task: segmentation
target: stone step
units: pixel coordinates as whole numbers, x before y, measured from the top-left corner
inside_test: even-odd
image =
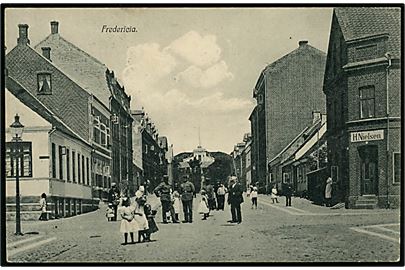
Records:
[[[375,203],[376,204],[360,203],[356,203],[354,207],[352,208],[357,209],[373,209],[377,208],[377,204]]]

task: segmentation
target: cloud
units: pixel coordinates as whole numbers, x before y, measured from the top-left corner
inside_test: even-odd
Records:
[[[201,36],[197,31],[191,31],[177,39],[172,42],[166,49],[176,55],[180,57],[190,63],[194,65],[202,67],[206,67],[211,65],[219,61],[221,53],[221,49],[216,42],[216,35],[209,35]]]
[[[194,65],[189,66],[187,69],[182,72],[180,72],[177,76],[180,82],[183,81],[189,85],[195,88],[211,88],[217,85],[225,80],[232,80],[234,76],[231,72],[228,71],[228,67],[224,60],[219,62],[204,70]]]

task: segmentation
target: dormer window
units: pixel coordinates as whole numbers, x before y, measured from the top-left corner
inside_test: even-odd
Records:
[[[371,45],[361,46],[357,47],[356,50],[356,57],[355,55],[356,61],[361,61],[375,58],[377,55],[377,44],[369,44]]]
[[[37,76],[38,94],[52,94],[51,73],[39,73]]]
[[[259,105],[263,104],[263,96],[264,95],[260,94],[258,96],[258,103]]]

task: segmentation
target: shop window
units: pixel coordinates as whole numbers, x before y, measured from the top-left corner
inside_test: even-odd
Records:
[[[18,175],[21,177],[32,177],[32,142],[19,142],[18,145],[21,154],[16,154],[17,152],[16,146],[14,142],[7,142],[6,145],[6,154],[5,158],[6,166],[6,177],[15,177],[17,174],[17,168],[16,163],[18,158]]]
[[[87,185],[90,185],[90,181],[89,172],[90,171],[89,166],[89,159],[87,156],[86,161],[86,173]]]
[[[82,167],[82,183],[85,184],[86,184],[85,179],[85,159],[83,155],[82,154],[81,162],[82,160],[81,165],[82,163],[81,169]]]
[[[401,153],[394,153],[393,157],[393,161],[394,183],[400,183],[401,181]]]
[[[39,73],[37,76],[38,95],[39,94],[51,94],[52,92],[51,78],[51,74],[47,73]]]
[[[365,86],[359,88],[360,104],[360,116],[362,119],[365,118],[371,118],[375,116],[375,97],[374,95],[375,91],[375,87],[373,86]]]

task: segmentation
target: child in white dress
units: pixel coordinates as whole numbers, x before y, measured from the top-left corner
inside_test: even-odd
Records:
[[[201,190],[201,200],[199,206],[199,213],[202,214],[203,214],[203,216],[202,220],[206,220],[208,218],[209,214],[208,199],[206,195],[206,191],[205,190]]]
[[[149,228],[147,218],[145,214],[144,208],[146,201],[146,196],[142,195],[140,195],[137,190],[136,198],[135,201],[136,201],[135,206],[133,209],[134,220],[137,225],[138,229],[138,242],[142,242],[146,240],[147,238],[146,234]]]
[[[175,216],[175,220],[178,221],[179,221],[179,215],[181,206],[180,203],[180,195],[178,191],[174,191],[173,193],[173,197],[172,202],[173,200],[173,205]]]
[[[119,209],[119,212],[122,219],[121,221],[120,232],[124,234],[124,240],[125,242],[121,245],[127,245],[128,243],[128,234],[130,234],[131,239],[131,243],[134,243],[134,232],[138,231],[138,228],[136,223],[134,220],[133,210],[130,205],[130,199],[126,198],[122,200],[122,205]]]

